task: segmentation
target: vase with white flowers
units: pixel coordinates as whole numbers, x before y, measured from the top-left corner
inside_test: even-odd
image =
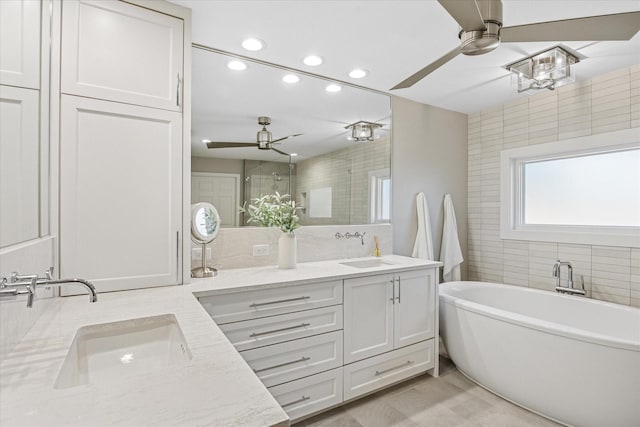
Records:
[[[291,200],[291,196],[287,194],[281,195],[277,192],[273,194],[261,195],[263,196],[251,199],[252,203],[245,207],[241,207],[240,211],[249,215],[248,224],[254,224],[270,227],[278,227],[283,232],[278,241],[279,245],[278,254],[279,264],[279,268],[284,269],[292,269],[296,267],[297,255],[297,244],[294,232],[299,226],[299,218],[296,213],[300,208],[296,206],[295,201]]]

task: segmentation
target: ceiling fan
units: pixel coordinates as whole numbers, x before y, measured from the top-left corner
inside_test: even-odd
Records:
[[[207,140],[203,140],[209,149],[222,148],[245,147],[256,147],[262,150],[272,150],[283,155],[289,156],[290,155],[273,147],[273,144],[282,143],[284,140],[302,135],[302,133],[294,134],[273,140],[272,139],[272,133],[265,128],[271,124],[271,118],[264,116],[258,116],[258,124],[262,126],[262,130],[258,131],[256,137],[256,142],[223,142]]]
[[[479,55],[487,53],[498,47],[501,42],[585,41],[630,40],[640,29],[640,11],[543,22],[507,27],[502,27],[502,0],[497,0],[437,0],[458,23],[461,29],[458,35],[461,42],[460,46],[447,53],[435,61],[393,87],[392,90],[410,87],[461,53],[467,55]]]

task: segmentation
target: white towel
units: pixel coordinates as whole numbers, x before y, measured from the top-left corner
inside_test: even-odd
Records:
[[[460,272],[460,265],[464,260],[459,243],[456,219],[453,203],[450,195],[446,194],[444,198],[444,222],[440,256],[441,260],[444,264],[443,281],[459,281],[461,277]]]
[[[412,257],[430,260],[434,260],[434,255],[431,229],[429,212],[426,197],[421,191],[416,198],[418,223],[418,227],[412,255]]]

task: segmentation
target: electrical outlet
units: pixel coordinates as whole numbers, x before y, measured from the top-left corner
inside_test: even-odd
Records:
[[[269,255],[269,245],[265,244],[261,245],[253,245],[253,256],[265,256]]]

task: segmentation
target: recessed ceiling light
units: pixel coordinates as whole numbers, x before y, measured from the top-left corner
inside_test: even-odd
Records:
[[[324,89],[328,92],[337,92],[341,91],[342,87],[336,84],[330,84]]]
[[[231,70],[242,71],[240,70],[245,70],[247,67],[248,66],[244,63],[240,61],[236,60],[231,60],[227,65]]]
[[[263,49],[264,48],[264,44],[261,40],[254,38],[246,38],[242,43],[242,47],[247,50],[250,51],[259,51]]]
[[[309,66],[316,66],[320,65],[323,61],[322,57],[314,55],[306,56],[303,60],[304,64],[308,65]]]
[[[369,73],[365,70],[361,69],[355,69],[350,72],[349,73],[349,77],[356,79],[359,79],[364,77]]]
[[[293,153],[289,154],[291,157],[295,157],[298,156],[298,153]]]
[[[282,80],[287,83],[296,83],[300,81],[300,77],[294,74],[288,74],[284,76],[283,76]]]

